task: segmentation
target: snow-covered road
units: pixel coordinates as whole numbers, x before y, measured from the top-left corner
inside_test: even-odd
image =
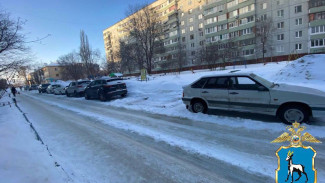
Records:
[[[88,101],[80,99],[68,98],[64,96],[58,96],[25,92],[27,93],[18,97],[18,103],[33,123],[55,158],[75,182],[217,182],[274,182],[274,171],[277,166],[275,152],[280,145],[269,143],[282,132],[268,130],[237,127],[231,127],[217,123],[199,122],[186,119],[112,107],[98,101]],[[320,182],[325,179],[325,145],[312,145],[318,152],[316,159],[316,165]],[[324,138],[319,139],[324,142]]]

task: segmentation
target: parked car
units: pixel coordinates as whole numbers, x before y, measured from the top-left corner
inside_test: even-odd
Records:
[[[59,84],[59,86],[54,89],[54,94],[57,95],[65,95],[66,86]]]
[[[31,85],[28,89],[29,91],[34,90],[38,90],[38,85]]]
[[[54,94],[54,89],[58,87],[60,87],[60,85],[58,84],[52,84],[48,86],[46,90],[47,93],[50,94]]]
[[[109,78],[105,79],[100,79],[93,81],[86,87],[85,92],[85,99],[90,100],[88,99],[95,98],[102,100],[100,101],[105,101],[113,97],[114,96],[119,96],[125,97],[127,94],[127,89],[126,85],[121,78]]]
[[[42,84],[38,86],[38,89],[39,93],[45,93],[47,88],[50,84]]]
[[[68,97],[75,96],[75,97],[80,96],[84,96],[84,93],[85,89],[91,81],[87,80],[82,80],[84,81],[79,81],[71,82],[68,86],[65,91],[65,93]]]
[[[208,109],[219,109],[226,110],[274,115],[278,117],[285,123],[290,124],[296,121],[299,122],[307,122],[310,116],[316,117],[325,116],[325,93],[315,89],[305,87],[283,84],[278,84],[270,82],[252,73],[247,74],[244,73],[240,74],[232,74],[205,76],[187,86],[183,87],[183,97],[182,99],[188,110],[197,113],[206,113]]]

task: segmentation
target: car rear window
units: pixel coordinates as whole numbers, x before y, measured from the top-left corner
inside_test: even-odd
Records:
[[[120,78],[116,78],[114,79],[109,79],[105,81],[108,82],[119,80],[124,80]]]
[[[208,78],[203,78],[201,79],[195,83],[191,85],[191,88],[202,88],[206,82]]]
[[[77,83],[79,84],[77,85],[82,84],[89,84],[91,82],[89,81],[81,81]]]

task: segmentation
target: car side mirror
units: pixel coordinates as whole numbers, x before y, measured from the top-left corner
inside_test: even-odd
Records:
[[[259,86],[258,89],[258,91],[268,91],[268,89],[267,88],[263,86]]]

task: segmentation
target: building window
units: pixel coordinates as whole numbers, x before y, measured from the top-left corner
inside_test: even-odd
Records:
[[[317,47],[324,47],[324,39],[314,39],[316,40],[311,40],[311,46],[312,48]]]
[[[252,32],[252,27],[250,28],[244,29],[240,31],[241,33],[241,35],[245,35],[253,33]]]
[[[191,47],[195,47],[195,44],[193,43],[191,43]]]
[[[299,13],[302,12],[302,5],[297,5],[299,6],[295,6],[295,13]]]
[[[192,13],[192,9],[189,9],[188,13],[189,12],[190,15]]]
[[[199,36],[204,36],[203,32],[201,32],[200,31]]]
[[[193,22],[193,18],[191,18],[190,17],[189,22]]]
[[[192,51],[191,54],[193,57],[195,55],[195,51]]]
[[[283,0],[277,0],[277,5],[282,5],[283,4]]]
[[[181,25],[184,25],[186,23],[183,21],[181,21]]]
[[[297,31],[296,33],[295,31],[296,37],[297,38],[301,38],[302,36],[302,31]]]
[[[200,23],[199,26],[199,28],[203,28],[203,23]]]
[[[55,68],[55,71],[57,71],[57,68]]]
[[[267,7],[267,3],[262,3],[261,5],[261,9],[266,9]]]
[[[284,15],[284,10],[278,10],[277,13],[278,18],[279,17],[283,17]]]
[[[184,15],[183,11],[181,14],[181,17],[185,16]]]
[[[59,74],[56,74],[56,77],[59,77]]]
[[[262,15],[260,16],[260,20],[263,21],[267,20],[267,14]]]
[[[282,45],[276,47],[276,52],[284,52],[284,46]]]
[[[252,5],[249,5],[245,7],[239,9],[239,13],[240,15],[246,13],[250,12],[255,10],[255,4],[250,4]]]
[[[190,28],[190,31],[193,31],[194,27],[192,25]]]
[[[198,19],[202,19],[203,17],[203,15],[201,13],[199,16],[198,14]]]
[[[316,13],[315,18],[315,20],[320,20],[325,19],[325,12],[319,12],[321,13]]]
[[[284,40],[284,34],[278,34],[277,36],[277,40],[280,41]]]
[[[194,34],[190,35],[190,40],[193,40],[194,38]]]
[[[184,37],[182,37],[182,42],[185,42],[186,38]]]
[[[295,44],[295,49],[298,50],[302,50],[302,44],[300,42],[299,44]]]
[[[182,29],[181,33],[182,31],[182,34],[185,34],[185,29]]]
[[[243,56],[249,56],[254,54],[255,50],[254,49],[251,49],[247,50],[243,50],[242,52]]]
[[[302,23],[302,18],[297,18],[299,19],[295,19],[295,25],[301,25]]]
[[[218,22],[223,21],[227,19],[227,14],[223,14],[223,15],[218,16]]]
[[[204,45],[204,41],[200,41],[199,43],[201,46]]]
[[[325,25],[323,25],[319,26],[311,27],[311,34],[314,34],[325,33]]]
[[[280,29],[284,28],[284,22],[281,22],[277,24],[277,28]]]

